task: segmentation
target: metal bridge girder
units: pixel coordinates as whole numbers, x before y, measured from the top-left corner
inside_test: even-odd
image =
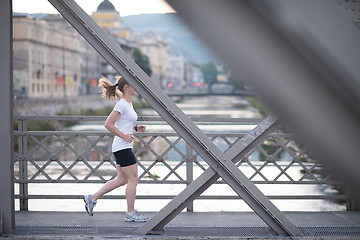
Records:
[[[141,227],[137,231],[138,234],[155,234],[159,231],[189,204],[198,197],[209,187],[216,182],[219,176],[212,168],[209,168],[202,174],[168,204],[153,217]],[[278,127],[278,119],[271,115],[266,118],[254,129],[245,135],[242,139],[226,152],[226,157],[232,161],[235,164],[257,145],[265,140],[264,139]],[[259,214],[263,209],[259,207],[255,210],[265,222],[269,221],[266,214]],[[277,219],[285,226],[291,225],[286,218]],[[248,193],[244,193],[241,195],[246,203],[250,200],[247,198],[252,197]],[[291,229],[292,233],[293,232],[298,230]],[[277,211],[272,208],[272,212]]]
[[[1,191],[0,200],[0,236],[3,234],[10,234],[15,227],[14,200],[14,173],[13,150],[13,96],[12,89],[13,91],[12,83],[13,85],[12,76],[12,17],[11,0],[6,0],[1,2],[0,15],[1,28],[0,31],[1,45],[0,43],[1,61],[0,71],[1,77],[1,82],[0,95],[2,99],[0,102],[0,108],[2,112],[0,119],[1,124],[0,127],[0,139],[1,146],[0,153],[1,157],[0,162],[1,165],[0,170],[0,193]]]
[[[217,148],[213,142],[207,137],[147,75],[142,70],[119,46],[116,42],[112,39],[72,0],[48,0],[64,17],[104,58],[116,70],[129,81],[129,82],[139,93],[187,143],[191,145],[193,148],[226,183],[239,195],[243,198],[252,209],[275,231],[280,235],[288,235],[292,236],[301,235],[301,232],[289,221],[285,217],[237,167],[221,150]]]
[[[236,78],[245,80],[294,132],[311,151],[321,163],[360,198],[360,176],[358,172],[360,165],[358,147],[360,140],[360,50],[359,46],[360,38],[359,25],[351,22],[343,16],[340,2],[324,0],[310,1],[286,0],[241,1],[235,0],[200,0],[186,1],[166,0],[177,12],[181,18],[229,67]],[[216,16],[209,13],[216,12]]]

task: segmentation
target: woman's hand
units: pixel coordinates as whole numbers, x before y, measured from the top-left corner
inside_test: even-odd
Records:
[[[127,134],[122,137],[126,142],[131,143],[134,139],[134,134]]]
[[[140,132],[145,132],[146,130],[146,126],[142,125],[137,125],[137,131]]]

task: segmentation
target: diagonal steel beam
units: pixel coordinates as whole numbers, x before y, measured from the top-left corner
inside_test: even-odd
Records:
[[[72,0],[48,0],[80,34],[122,75],[126,78],[129,82],[146,100],[183,139],[208,163],[237,194],[241,196],[254,211],[275,231],[280,235],[288,235],[292,236],[301,235],[301,232],[289,221],[284,221],[285,217],[239,169],[227,157],[176,105],[135,63],[119,46],[115,41],[105,34],[103,30]],[[245,195],[249,197],[244,198]]]
[[[216,182],[219,176],[212,168],[209,168],[203,173],[185,189],[146,223],[135,232],[138,234],[157,234],[158,232],[163,230],[164,226],[180,213],[185,207],[198,197],[209,187]],[[266,118],[255,128],[243,137],[240,141],[227,151],[225,155],[235,164],[257,145],[265,140],[265,138],[278,127],[278,123],[277,118],[271,115]],[[246,194],[241,195],[247,203],[247,198]],[[286,219],[282,219],[283,222],[289,221]],[[262,219],[266,222],[268,219]],[[267,216],[262,214],[261,214],[263,216]]]
[[[350,22],[339,13],[335,1],[322,0],[312,1],[282,0],[245,1],[231,0],[200,0],[186,1],[166,0],[180,16],[216,54],[224,60],[237,78],[246,81],[295,133],[327,168],[340,180],[360,196],[360,176],[358,172],[360,165],[358,147],[360,140],[360,47],[359,49],[360,33],[358,26]]]

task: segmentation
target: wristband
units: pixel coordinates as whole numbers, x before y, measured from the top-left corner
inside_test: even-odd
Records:
[[[138,125],[135,125],[134,129],[135,129],[136,132],[139,130],[137,129]]]

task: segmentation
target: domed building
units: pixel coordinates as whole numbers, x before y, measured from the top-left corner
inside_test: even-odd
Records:
[[[98,6],[97,11],[93,12],[92,17],[97,24],[102,28],[110,35],[114,38],[114,39],[127,54],[132,57],[134,45],[134,38],[133,33],[131,28],[125,27],[122,25],[122,21],[121,17],[119,13],[115,8],[113,4],[108,0],[103,0]],[[101,67],[101,75],[105,76],[111,81],[115,81],[116,77],[118,74],[116,70],[108,63],[102,58]]]
[[[104,0],[104,1],[100,3],[97,9],[97,11],[115,11],[115,8],[112,3],[107,0]]]
[[[92,17],[95,21],[101,28],[105,29],[111,34],[121,38],[130,40],[133,37],[131,29],[127,28],[124,28],[122,24],[122,20],[120,14],[115,8],[113,4],[108,0],[103,0],[99,5],[96,11],[92,13]]]
[[[148,33],[141,36],[134,36],[131,28],[125,27],[122,24],[121,16],[112,3],[108,0],[103,0],[99,5],[96,11],[91,15],[97,24],[111,35],[115,37],[120,46],[129,56],[133,57],[133,50],[135,47],[141,50],[142,53],[148,56],[152,73],[151,77],[158,85],[162,87],[166,86],[170,75],[169,62],[169,49],[165,40],[157,34],[153,33]],[[102,75],[112,79],[111,75],[115,76],[117,73],[106,61],[102,65]]]

